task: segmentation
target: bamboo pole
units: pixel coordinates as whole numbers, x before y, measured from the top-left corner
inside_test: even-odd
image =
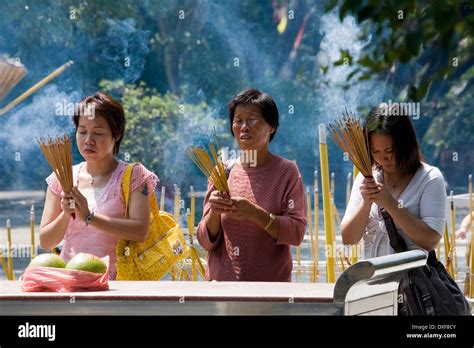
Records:
[[[35,216],[34,205],[32,205],[30,211],[30,220],[31,240],[31,258],[32,260],[35,256]]]
[[[313,271],[314,272],[313,276],[316,282],[319,275],[319,197],[318,176],[318,172],[316,169],[314,172],[314,225],[315,247],[314,245],[315,253],[314,251],[315,259],[315,263]]]
[[[335,204],[334,194],[335,190],[335,174],[333,171],[330,176],[330,187],[331,207],[331,216],[333,232],[332,233],[334,244],[336,247],[336,235],[337,227],[336,214],[337,210]]]
[[[350,260],[351,264],[358,262],[359,252],[359,244],[357,243],[358,244],[351,245],[350,251],[351,250]]]
[[[192,280],[195,281],[197,280],[196,265],[196,261],[193,254],[192,250],[194,247],[194,242],[193,238],[194,234],[194,228],[192,220],[192,215],[190,210],[188,207],[187,212],[188,230],[189,234],[191,253],[191,262],[192,276]]]
[[[160,203],[160,209],[161,211],[165,211],[165,190],[166,190],[165,186],[162,186],[161,190]]]
[[[6,113],[18,104],[27,98],[32,94],[63,72],[68,68],[75,62],[69,61],[38,82],[18,97],[1,109],[0,110],[0,116]]]
[[[310,270],[310,282],[314,282],[314,270],[315,266],[314,247],[314,238],[313,223],[312,216],[311,197],[310,188],[309,185],[306,189],[306,198],[307,212],[307,216],[309,236],[309,247],[311,256],[310,259],[311,263]]]
[[[9,271],[7,263],[3,255],[3,250],[1,250],[0,253],[0,261],[2,265],[3,270],[7,278],[7,280],[10,280],[9,273]]]
[[[300,246],[297,246],[296,248],[297,266],[297,270],[296,279],[299,280],[299,276],[301,275],[301,255]]]
[[[445,266],[449,274],[454,278],[454,272],[452,258],[452,252],[450,240],[448,226],[446,221],[445,225],[444,236],[445,260]]]
[[[439,260],[441,260],[441,238],[437,245],[437,248],[436,253]]]
[[[321,123],[319,126],[319,147],[320,155],[321,177],[323,200],[324,221],[326,240],[326,257],[327,261],[326,263],[327,283],[334,283],[336,279],[335,274],[335,264],[334,245],[332,232],[333,230],[332,225],[333,221],[331,219],[331,205],[329,176],[328,159],[327,147],[326,130],[325,124]]]
[[[14,270],[13,267],[12,248],[11,228],[11,226],[10,219],[7,219],[6,223],[8,242],[8,260],[9,276],[9,280],[15,280]]]
[[[455,230],[455,214],[454,201],[453,192],[451,189],[450,194],[450,200],[451,220],[451,226],[452,230],[451,237],[452,259],[454,263],[454,273],[457,278],[457,269],[458,265],[457,258],[456,239]]]
[[[444,245],[444,251],[445,267],[448,268],[449,254],[449,238],[447,222],[446,221],[443,235]]]
[[[352,177],[354,178],[354,182],[358,172],[356,167],[354,165],[353,167],[353,176],[350,172],[347,174],[346,191],[346,209],[347,209],[349,202],[351,193],[352,183]],[[356,242],[356,244],[350,246],[350,263],[353,264],[357,262],[358,260],[358,245]]]
[[[3,270],[7,278],[7,280],[10,280],[9,275],[9,270],[7,262],[7,260],[5,260],[3,252],[3,248],[4,247],[0,248],[0,261],[2,265]],[[8,244],[7,245],[8,247]]]
[[[469,272],[469,297],[474,299],[474,235],[473,216],[472,218],[473,210],[473,203],[472,180],[472,175],[469,175],[469,204],[470,226],[470,234],[468,231],[468,236],[470,236],[470,245],[467,246],[468,249],[470,246],[470,257],[466,258],[469,260],[469,268],[470,266]]]
[[[338,211],[337,207],[335,203],[335,172],[331,173],[331,200],[332,212],[333,216],[332,218],[334,223],[333,226],[333,230],[334,242],[336,242],[336,238],[337,226],[340,226],[341,222],[341,218]]]
[[[195,224],[195,194],[193,186],[190,186],[191,198],[190,203],[190,207],[191,219],[193,228],[194,230]]]

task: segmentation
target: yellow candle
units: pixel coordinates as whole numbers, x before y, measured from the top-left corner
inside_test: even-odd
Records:
[[[306,189],[306,198],[307,212],[307,216],[309,235],[309,246],[311,255],[310,260],[311,264],[312,264],[310,268],[310,281],[312,282],[314,281],[313,277],[314,273],[313,268],[314,270],[314,239],[312,222],[312,218],[311,199],[310,189],[308,186]]]
[[[454,278],[454,272],[452,258],[451,252],[451,248],[448,227],[447,222],[445,223],[444,238],[445,258],[445,265],[449,274]]]
[[[474,230],[472,212],[473,214],[473,204],[472,181],[472,175],[469,175],[469,204],[470,226],[470,259],[469,264],[470,262],[469,293],[469,297],[474,299]],[[469,249],[469,244],[468,247]]]
[[[453,192],[451,189],[450,194],[450,199],[451,219],[451,240],[452,256],[454,264],[454,274],[457,275],[457,251],[456,246],[455,225],[455,214],[454,201]]]
[[[3,251],[0,255],[0,261],[2,265],[3,270],[8,280],[10,279],[9,275],[9,271],[7,263],[4,257],[3,256]]]
[[[326,126],[323,124],[319,124],[319,144],[320,156],[321,178],[323,197],[323,202],[324,220],[326,240],[327,280],[328,283],[334,283],[336,279],[335,274],[335,253],[333,233],[333,228],[332,226],[333,222],[331,218],[331,204],[328,159],[326,134]]]
[[[8,240],[8,260],[9,276],[9,280],[15,280],[15,277],[13,267],[12,251],[12,247],[11,228],[10,219],[7,219],[6,223]]]
[[[314,250],[315,248],[315,257],[314,278],[316,282],[319,272],[319,196],[318,177],[318,173],[317,169],[314,173],[314,227],[315,245]]]
[[[194,227],[192,221],[192,215],[189,208],[188,207],[187,212],[188,230],[189,234],[191,253],[190,252],[191,258],[191,263],[193,281],[197,281],[196,270],[196,264],[195,255],[192,251],[194,248],[194,239],[193,241],[194,230],[193,232]]]
[[[335,204],[334,196],[335,188],[335,174],[333,171],[331,174],[330,186],[331,204],[331,214],[332,226],[333,230],[332,234],[334,241],[334,246],[336,246],[336,233],[337,227],[336,216],[337,210]]]
[[[195,195],[193,186],[190,187],[191,195],[191,203],[190,205],[191,209],[190,214],[191,212],[191,219],[193,230],[194,232],[195,222]]]

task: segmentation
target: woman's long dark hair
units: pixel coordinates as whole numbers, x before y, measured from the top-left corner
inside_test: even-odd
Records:
[[[420,150],[414,127],[408,115],[395,115],[382,107],[375,107],[370,112],[365,124],[368,134],[369,140],[372,133],[388,135],[391,136],[393,143],[393,152],[395,156],[396,164],[397,168],[404,174],[414,174],[421,165],[421,161],[423,161],[423,156]],[[377,169],[381,169],[380,165],[374,161],[371,153],[371,159]]]

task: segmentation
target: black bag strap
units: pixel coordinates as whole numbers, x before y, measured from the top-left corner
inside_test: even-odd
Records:
[[[393,219],[385,209],[381,207],[380,212],[384,220],[384,222],[389,238],[391,247],[397,252],[403,252],[408,250],[407,246],[405,241],[400,235],[397,230]]]
[[[386,228],[389,238],[391,247],[397,252],[403,252],[408,250],[406,243],[403,238],[399,234],[392,217],[390,215],[385,209],[381,208],[380,211],[383,217]],[[433,250],[428,253],[427,264],[434,266],[437,262],[436,252]]]

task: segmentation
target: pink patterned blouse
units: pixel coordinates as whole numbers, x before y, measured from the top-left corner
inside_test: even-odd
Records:
[[[94,254],[99,257],[110,256],[110,279],[115,279],[116,270],[115,264],[116,257],[115,250],[119,238],[101,231],[78,220],[71,219],[64,237],[64,243],[61,255],[67,263],[72,257],[81,252]],[[97,189],[91,192],[82,189],[78,190],[87,197],[90,210],[114,218],[124,218],[125,210],[125,206],[122,189],[122,179],[127,163],[120,160],[117,166],[104,189]],[[146,180],[148,187],[148,192],[154,192],[156,186],[159,180],[157,176],[142,165],[136,165],[132,171],[131,180],[131,188],[130,192],[132,192],[142,185]],[[62,189],[54,173],[53,173],[45,180],[52,192],[57,195],[61,195]],[[80,164],[73,166],[73,175],[74,181],[77,186],[78,178],[78,174],[85,162],[80,163]]]

